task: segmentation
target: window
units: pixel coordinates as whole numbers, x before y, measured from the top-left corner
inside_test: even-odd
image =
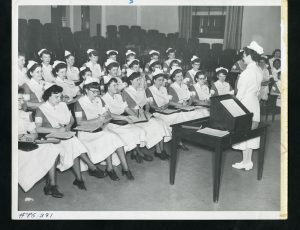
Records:
[[[192,35],[193,37],[204,38],[210,38],[223,39],[224,37],[225,24],[226,14],[226,7],[224,6],[193,6],[192,11]]]

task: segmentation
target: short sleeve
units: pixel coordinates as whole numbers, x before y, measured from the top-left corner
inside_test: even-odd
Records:
[[[83,120],[87,120],[86,117],[86,116],[79,102],[77,101],[74,105],[74,111],[75,117],[76,119],[80,119],[81,118]]]
[[[35,123],[38,124],[43,124],[43,119],[44,121],[43,117],[44,119],[44,115],[40,109],[41,108],[37,108],[36,110],[35,119]]]

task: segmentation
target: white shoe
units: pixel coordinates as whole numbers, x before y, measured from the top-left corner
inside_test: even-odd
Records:
[[[232,167],[236,169],[244,169],[246,167],[244,163],[243,162],[239,162],[232,165]]]
[[[252,169],[253,167],[253,162],[248,162],[250,163],[245,164],[245,170],[248,171]]]

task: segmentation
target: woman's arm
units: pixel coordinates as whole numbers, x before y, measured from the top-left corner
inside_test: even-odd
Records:
[[[30,110],[34,110],[38,108],[42,103],[43,102],[34,102],[26,101],[26,104],[27,108],[32,109]]]
[[[36,123],[36,129],[37,133],[41,133],[46,134],[56,132],[66,132],[66,127],[54,128],[42,127],[42,123]]]

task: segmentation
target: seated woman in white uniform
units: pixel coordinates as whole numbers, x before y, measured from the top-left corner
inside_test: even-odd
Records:
[[[194,98],[193,97],[193,102],[198,105],[209,105],[210,101],[210,92],[209,88],[207,84],[207,78],[205,75],[204,71],[201,71],[201,70],[197,72],[194,78],[194,80],[195,84],[192,85],[190,89],[190,90],[195,92],[196,94]]]
[[[117,59],[118,51],[114,50],[109,50],[106,52],[107,56],[107,61],[110,60],[117,62]],[[122,74],[120,66],[119,65],[117,72],[117,76],[120,77],[121,77]],[[105,74],[107,74],[107,70],[105,68]]]
[[[166,62],[163,63],[163,69],[164,73],[167,73],[169,71],[170,67],[170,65],[171,61],[175,59],[176,57],[176,50],[172,48],[168,48],[166,51],[166,52],[168,59],[164,61]]]
[[[150,118],[148,122],[138,123],[136,125],[142,128],[146,131],[146,147],[149,149],[155,146],[156,147],[155,156],[163,160],[168,159],[168,156],[163,147],[164,142],[170,141],[171,135],[168,128],[166,124],[163,120],[156,118]],[[141,78],[139,72],[132,72],[128,77],[128,82],[129,86],[122,92],[123,99],[127,102],[129,108],[135,112],[136,116],[139,116],[139,114],[149,114],[149,108],[150,110],[149,101],[147,99],[145,91],[142,87]]]
[[[200,58],[194,55],[193,56],[191,59],[191,64],[192,68],[186,72],[186,74],[184,78],[184,83],[190,88],[193,84],[197,83],[194,80],[194,78],[197,72],[199,71],[201,62],[200,63]]]
[[[104,76],[103,79],[104,82],[108,82],[111,78],[116,78],[116,79],[118,82],[118,89],[120,93],[127,85],[127,83],[122,81],[121,77],[122,76],[118,75],[119,65],[119,63],[113,60],[109,59],[105,62],[105,64],[107,75]]]
[[[53,85],[46,89],[43,95],[44,103],[38,108],[36,112],[35,121],[38,133],[43,134],[53,133],[58,132],[62,132],[62,133],[70,131],[71,128],[74,123],[74,119],[71,114],[65,102],[61,102],[61,96],[63,90],[61,86]],[[69,139],[63,140],[57,145],[60,149],[60,159],[59,163],[57,167],[62,171],[64,171],[72,167],[76,178],[72,184],[76,186],[80,189],[86,189],[81,173],[80,168],[80,163],[79,159],[83,161],[88,167],[88,171],[89,175],[99,178],[105,177],[107,175],[102,170],[94,165],[89,158],[87,154],[87,149],[78,139],[74,136]]]
[[[19,52],[18,55],[18,85],[21,86],[29,81],[29,79],[27,75],[27,69],[24,67],[25,63],[25,54],[21,52]]]
[[[78,68],[74,66],[75,60],[75,56],[70,52],[66,50],[65,49],[64,57],[66,61],[67,65],[67,71],[66,76],[67,74],[67,79],[73,81],[75,83],[79,82],[79,70]]]
[[[102,100],[99,96],[100,95],[99,84],[94,81],[85,81],[83,91],[85,95],[78,100],[75,104],[75,116],[78,125],[93,125],[101,127],[102,131],[93,133],[80,131],[78,137],[88,150],[88,153],[93,163],[99,163],[106,160],[107,166],[106,171],[110,178],[115,181],[119,179],[112,165],[118,165],[121,161],[122,169],[122,175],[126,175],[129,180],[133,180],[134,178],[129,168],[126,160],[124,147],[133,148],[131,143],[128,141],[133,141],[132,139],[125,142],[120,136],[117,132],[118,129],[112,124],[108,123],[110,120],[110,114]],[[123,130],[120,127],[120,134]],[[117,155],[112,155],[115,151]]]
[[[257,126],[260,121],[260,108],[259,99],[261,83],[263,78],[262,72],[260,68],[257,64],[260,58],[263,53],[263,48],[254,41],[250,43],[250,45],[244,48],[243,60],[247,66],[245,70],[241,74],[237,84],[237,93],[236,97],[253,115],[253,127]],[[239,162],[232,165],[232,168],[249,170],[253,168],[252,155],[254,149],[258,149],[260,146],[260,138],[258,137],[231,146],[235,149],[242,150],[243,156],[243,161]]]
[[[261,85],[260,98],[261,100],[266,101],[268,100],[269,88],[270,76],[271,78],[270,73],[268,69],[268,61],[267,57],[262,55],[260,59],[258,64],[262,71],[263,75],[263,80]]]
[[[102,77],[103,73],[100,64],[98,64],[99,57],[97,51],[93,49],[88,49],[87,52],[89,62],[88,60],[88,62],[84,64],[84,66],[89,68],[90,69],[92,73],[92,77],[98,79],[100,81]]]
[[[216,73],[218,80],[212,84],[211,89],[211,95],[214,96],[229,94],[234,94],[234,91],[228,82],[225,82],[228,71],[226,68],[220,67],[216,69]]]
[[[44,188],[44,195],[50,195],[56,198],[62,198],[63,194],[58,190],[56,183],[56,161],[60,152],[60,150],[56,145],[48,143],[50,144],[42,144],[38,145],[38,148],[28,151],[18,150],[18,182],[19,184],[25,192],[29,191],[36,183],[46,175],[47,175],[47,180],[46,185]],[[36,140],[38,136],[36,132],[36,127],[34,122],[32,121],[30,112],[25,112],[23,109],[24,101],[23,97],[24,91],[22,88],[19,88],[18,93],[18,107],[19,111],[18,118],[18,137],[19,141],[32,142]]]
[[[119,93],[118,82],[116,78],[112,78],[105,83],[105,88],[106,94],[102,98],[111,113],[113,119],[127,121],[129,124],[121,126],[114,124],[110,124],[110,128],[120,135],[120,136],[126,144],[125,149],[126,152],[133,150],[131,155],[131,159],[135,159],[140,164],[143,160],[149,161],[153,160],[152,156],[143,153],[140,149],[140,147],[145,147],[146,141],[146,134],[145,130],[138,126],[133,124],[131,120],[129,119],[127,115],[135,116],[135,112],[129,109],[127,104]]]
[[[140,66],[140,61],[138,59],[134,59],[132,60],[131,60],[127,63],[128,67],[126,71],[126,79],[127,79],[129,75],[133,72],[140,72],[141,76],[142,88],[146,89],[147,87],[147,83],[146,76],[143,71],[141,67]]]
[[[67,102],[72,101],[75,97],[80,95],[80,89],[79,87],[75,85],[74,81],[70,80],[67,79],[67,66],[65,62],[58,61],[54,61],[53,66],[53,70],[52,72],[55,78],[55,84],[63,88],[63,90],[62,94],[64,98],[64,101]]]
[[[150,52],[149,50],[150,60],[148,63],[147,62],[144,68],[144,71],[146,75],[150,73],[149,72],[152,70],[148,67],[150,66],[150,62],[153,60],[155,61],[159,61],[160,54],[161,53],[155,50],[151,50]]]
[[[129,49],[130,50],[127,50],[125,54],[126,58],[126,62],[122,67],[122,77],[126,77],[126,72],[129,67],[128,64],[130,62],[136,58],[136,53],[133,51]]]
[[[34,111],[37,107],[43,103],[42,95],[43,95],[45,88],[45,87],[49,87],[50,83],[44,81],[42,77],[42,69],[41,65],[34,61],[30,60],[29,61],[27,66],[28,72],[27,70],[27,75],[30,80],[26,83],[21,86],[24,90],[24,99],[26,102],[27,108]]]
[[[148,74],[145,75],[146,85],[145,89],[146,88],[150,87],[152,84],[153,73],[156,69],[160,69],[161,71],[162,67],[162,66],[160,62],[154,59],[150,61],[149,65],[149,69]]]
[[[45,81],[50,83],[54,83],[55,79],[52,73],[52,67],[50,63],[51,59],[51,52],[46,49],[41,49],[38,53],[38,54],[40,58],[42,67],[42,76],[44,80]]]

